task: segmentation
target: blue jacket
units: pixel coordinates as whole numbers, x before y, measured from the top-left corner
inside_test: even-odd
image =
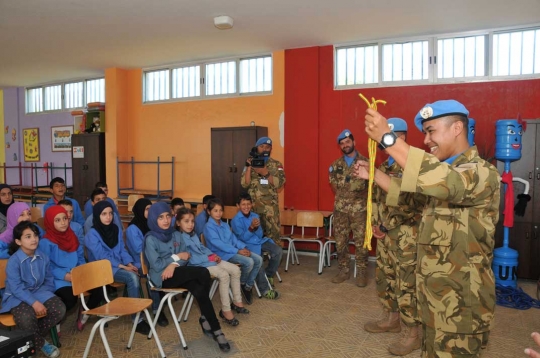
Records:
[[[208,219],[208,216],[205,211],[203,211],[196,216],[195,221],[195,226],[194,230],[196,234],[200,237],[204,230],[204,228]]]
[[[144,236],[139,228],[135,225],[129,225],[126,231],[126,245],[129,252],[133,259],[133,264],[139,269],[141,269],[140,255],[143,250],[144,242]]]
[[[204,235],[208,248],[219,256],[224,260],[228,261],[232,257],[237,254],[239,250],[246,248],[246,245],[239,241],[236,236],[232,233],[230,226],[226,223],[221,221],[218,225],[215,220],[210,218],[207,223],[204,229]]]
[[[187,248],[179,232],[175,231],[170,241],[166,243],[162,242],[158,239],[150,234],[145,237],[145,248],[144,250],[146,259],[148,263],[149,275],[152,282],[156,287],[161,288],[162,284],[161,273],[173,262],[180,266],[186,266],[188,261],[181,260],[177,257],[175,257],[178,253],[187,252]]]
[[[93,207],[92,202],[90,199],[85,203],[84,208],[84,217],[86,218],[93,213]],[[120,214],[116,205],[113,199],[112,199],[108,197],[105,199],[110,202],[112,205],[114,213],[119,217],[120,217]]]
[[[82,226],[78,223],[73,221],[70,222],[70,227],[74,232],[79,240],[80,245],[83,246],[84,244],[84,230]]]
[[[38,301],[42,304],[54,296],[55,288],[50,266],[49,258],[37,248],[33,257],[28,256],[20,249],[9,258],[6,269],[6,287],[2,299],[2,305],[0,313],[10,312],[12,308],[17,307],[22,301],[31,306],[34,302]]]
[[[87,218],[84,224],[84,230],[85,234],[87,234],[93,226],[93,214],[90,214]],[[115,214],[113,216],[113,221],[117,226],[118,227],[120,232],[123,233],[123,225],[119,216]]]
[[[109,260],[112,266],[113,274],[115,274],[119,269],[119,264],[127,265],[134,262],[133,258],[131,256],[127,251],[124,246],[123,236],[121,231],[119,231],[119,238],[118,243],[114,248],[110,248],[105,244],[97,231],[93,228],[85,235],[84,242],[85,246],[87,249],[87,253],[89,262],[105,259]]]
[[[213,261],[209,261],[208,256],[214,254],[209,249],[202,244],[196,234],[192,235],[182,232],[181,236],[185,243],[188,251],[191,256],[188,262],[188,266],[208,267],[218,265]]]
[[[241,242],[245,243],[248,249],[256,254],[261,255],[261,248],[262,244],[268,241],[273,241],[267,237],[263,237],[262,227],[260,226],[253,232],[249,231],[249,228],[253,219],[255,218],[259,218],[259,215],[251,211],[247,218],[240,210],[232,220],[232,229],[234,233],[238,238]]]
[[[72,221],[74,221],[78,223],[82,226],[84,226],[85,220],[83,216],[79,205],[77,201],[71,198],[65,197],[63,198],[69,200],[72,202],[73,210],[73,214]],[[51,197],[44,206],[43,209],[43,213],[45,213],[48,208],[54,205],[57,205],[57,203],[54,198],[55,197]]]
[[[84,256],[84,249],[81,244],[75,252],[67,252],[60,249],[58,245],[45,238],[39,241],[39,248],[45,255],[49,257],[51,271],[54,279],[55,291],[60,288],[72,285],[71,282],[64,280],[65,275],[70,272],[75,267],[86,263]]]

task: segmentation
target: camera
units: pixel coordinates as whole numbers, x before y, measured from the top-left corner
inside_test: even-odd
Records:
[[[258,147],[253,147],[250,152],[248,157],[252,159],[251,164],[252,167],[257,168],[261,168],[265,167],[265,158],[269,157],[270,153],[268,152],[258,153],[257,148]]]

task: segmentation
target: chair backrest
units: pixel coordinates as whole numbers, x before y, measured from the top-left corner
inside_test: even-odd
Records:
[[[140,258],[141,266],[141,270],[144,276],[146,276],[148,273],[148,267],[146,263],[146,258],[143,251],[142,253],[141,251]]]
[[[238,207],[236,206],[224,206],[224,210],[222,218],[222,220],[226,220],[228,224],[234,217],[235,217],[238,212]]]
[[[297,211],[289,210],[280,210],[280,222],[282,233],[283,234],[285,234],[285,226],[289,226],[291,228],[289,233],[291,236],[294,232],[294,228],[297,224]]]
[[[40,217],[37,221],[36,224],[41,228],[44,230],[45,230],[44,223],[44,217]]]
[[[204,208],[203,204],[198,204],[197,206],[196,215],[199,215],[204,209]]]
[[[6,288],[5,287],[5,281],[7,276],[6,274],[6,270],[8,259],[1,259],[0,262],[0,289]]]
[[[108,260],[98,260],[78,266],[72,269],[71,273],[72,277],[72,285],[73,295],[77,296],[84,292],[113,283],[114,281],[111,262]]]
[[[30,209],[32,220],[32,222],[36,223],[38,219],[42,217],[42,209],[39,207],[31,207]]]
[[[144,196],[139,194],[130,194],[128,197],[128,203],[127,208],[129,212],[132,212],[133,206],[135,205],[136,201],[142,198],[144,198]]]
[[[190,203],[185,203],[184,206],[185,207],[188,209],[191,209],[192,207]]]
[[[302,227],[302,235],[304,232],[304,228],[317,228],[317,236],[320,228],[324,228],[324,217],[322,213],[315,211],[307,211],[303,212],[298,212],[297,217],[297,226]]]
[[[199,236],[200,242],[203,244],[201,245],[207,246],[206,243],[206,241],[204,237],[204,234],[201,233],[200,238]]]
[[[330,237],[332,236],[333,228],[333,224],[334,214],[331,214],[330,218],[329,219],[329,230],[328,232]]]

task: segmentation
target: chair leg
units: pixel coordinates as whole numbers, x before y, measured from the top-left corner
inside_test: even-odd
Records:
[[[276,271],[276,275],[278,279],[278,280],[281,284],[282,280],[280,276],[278,271]]]
[[[299,265],[300,265],[299,259],[298,258],[297,251],[295,245],[293,245],[294,255],[294,256],[296,260],[296,264]]]
[[[316,240],[319,244],[319,263],[318,274],[320,275],[322,274],[322,270],[324,258],[323,253],[323,245],[324,245],[322,241],[318,240]]]
[[[104,327],[106,323],[113,320],[119,317],[104,317],[97,321],[94,325],[92,329],[89,337],[87,343],[83,356],[83,358],[87,358],[91,346],[96,332],[99,327],[100,331],[100,334],[102,338],[103,343],[108,355],[108,357],[113,358],[110,348],[106,339],[106,335],[104,333]]]
[[[188,318],[193,302],[194,298],[193,295],[191,295],[189,303],[184,317],[184,322],[187,322]]]
[[[155,314],[153,322],[154,326],[156,325],[158,318],[160,314],[161,313],[165,303],[171,293],[167,293],[160,301],[160,303],[158,307],[158,309]],[[151,339],[152,337],[152,331],[148,334],[147,339]],[[171,316],[174,317],[175,317],[175,315]]]
[[[258,287],[255,281],[254,283],[254,287],[256,290],[257,294],[259,298],[262,298],[262,296]]]
[[[289,259],[292,248],[293,242],[292,244],[292,240],[289,240],[289,242],[287,250],[287,254],[286,263],[285,272],[288,272]],[[293,261],[294,259],[294,253],[293,255]]]
[[[180,338],[184,350],[187,350],[188,348],[178,321],[177,320],[173,320],[178,334]],[[174,309],[172,303],[172,298],[176,295],[171,295],[167,300],[169,308],[171,315],[171,317],[175,317],[175,314]]]
[[[178,316],[177,321],[181,322],[182,317],[188,306],[192,295],[190,294],[192,293],[188,293],[188,294],[186,297],[180,313]]]
[[[54,345],[59,348],[61,347],[61,344],[59,338],[57,329],[55,324],[55,326],[52,327],[50,331],[51,337],[51,339]]]
[[[212,300],[219,285],[219,281],[216,279],[215,279],[212,284],[210,291],[210,295],[209,296],[211,300]]]
[[[166,356],[163,350],[163,348],[160,341],[156,331],[155,332],[155,327],[151,319],[151,317],[147,309],[144,309],[144,311],[147,321],[150,322],[150,326],[152,333],[153,331],[155,341],[160,353],[162,358],[165,358]],[[139,317],[140,313],[140,311],[137,316],[137,318]],[[169,304],[172,308],[172,306],[169,300]],[[175,323],[178,324],[178,322]],[[169,299],[170,300],[171,296]]]
[[[134,319],[132,328],[130,336],[127,347],[127,349],[131,349],[133,339],[135,334],[136,328],[137,325],[140,317],[140,313],[142,312],[137,312],[135,319]],[[151,320],[149,324],[153,324]]]

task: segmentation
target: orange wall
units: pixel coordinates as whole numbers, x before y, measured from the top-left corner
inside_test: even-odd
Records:
[[[129,70],[109,69],[105,72],[107,104],[106,132],[107,156],[107,180],[112,197],[116,196],[116,155],[125,161],[132,157],[136,160],[155,161],[159,155],[161,161],[169,161],[175,156],[175,195],[183,198],[200,200],[203,196],[211,192],[211,152],[210,129],[217,127],[249,126],[251,121],[255,121],[256,125],[268,127],[269,135],[274,141],[272,156],[283,162],[284,153],[278,125],[280,117],[284,111],[284,51],[273,53],[273,94],[261,96],[246,96],[230,98],[147,104],[142,104],[142,77],[143,73],[141,69]],[[157,171],[155,165],[136,166],[135,177],[135,188],[140,189],[155,189],[157,184]],[[160,187],[169,189],[171,173],[168,166],[163,166]],[[130,185],[130,173],[122,169],[120,186]]]

